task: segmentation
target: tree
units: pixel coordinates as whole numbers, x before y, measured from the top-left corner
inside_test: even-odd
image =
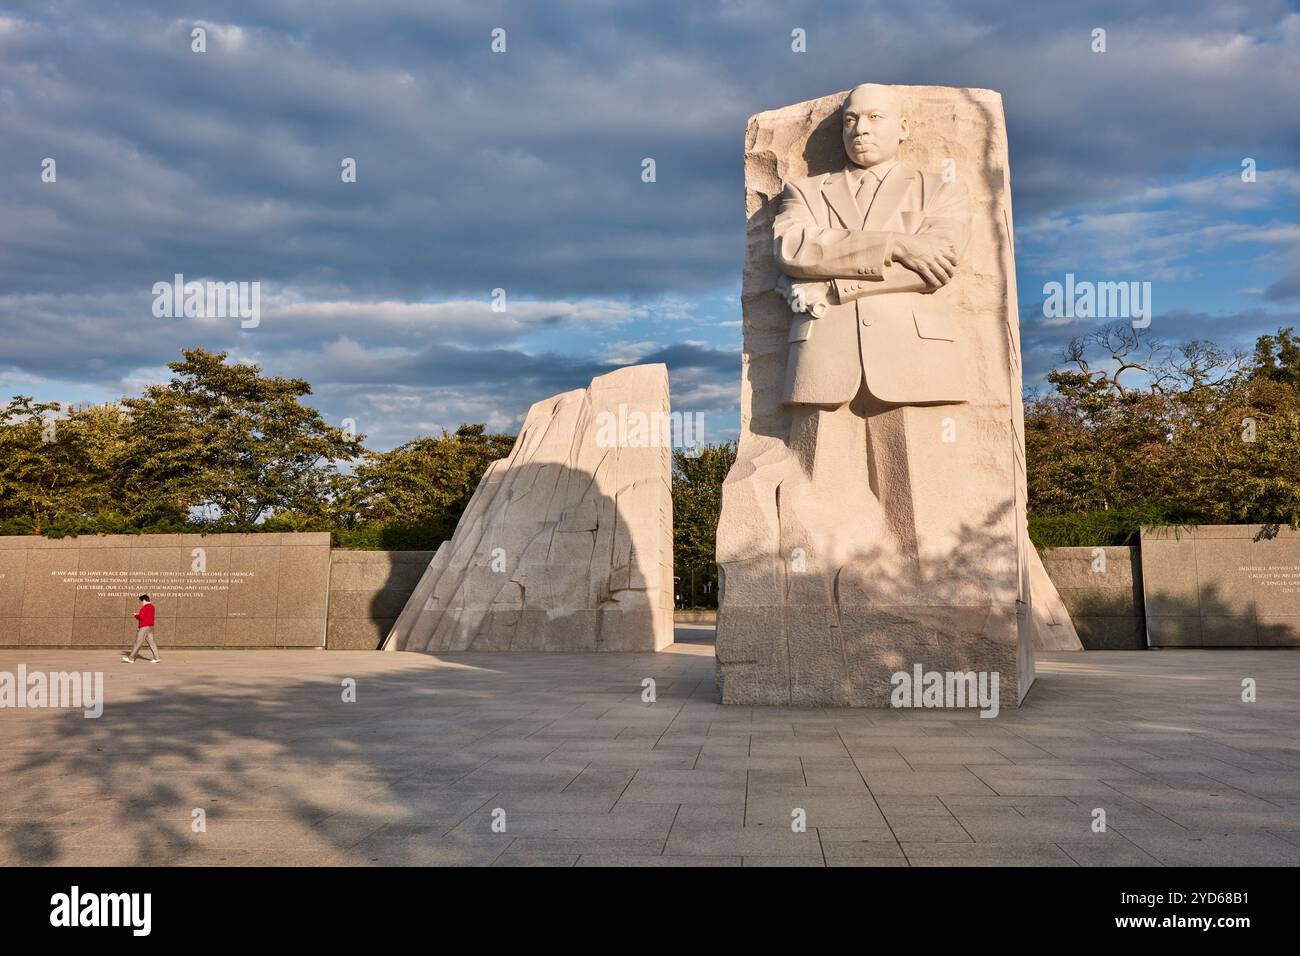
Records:
[[[682,582],[683,599],[688,606],[716,606],[718,597],[718,577],[715,559],[717,523],[721,508],[722,484],[736,459],[736,445],[732,443],[699,445],[689,453],[683,449],[674,450],[672,484],[674,547],[674,573]]]
[[[1079,520],[1054,523],[1059,530],[1075,523],[1090,533],[1098,528],[1126,529],[1129,536],[1145,523],[1300,523],[1300,345],[1287,329],[1258,339],[1253,359],[1199,339],[1168,348],[1128,325],[1119,323],[1099,328],[1083,340],[1072,340],[1062,355],[1070,366],[1048,374],[1054,393],[1028,401],[1025,420],[1031,532],[1071,516]],[[1072,541],[1057,539],[1048,543],[1112,543],[1100,540]],[[1113,521],[1096,522],[1099,514],[1111,514]]]
[[[356,486],[348,493],[358,520],[426,525],[439,540],[450,538],[473,493],[489,464],[508,455],[513,446],[516,436],[487,433],[485,424],[463,424],[453,434],[443,430],[442,436],[414,439],[387,452],[371,454],[356,468]]]
[[[312,392],[304,379],[263,376],[258,365],[226,362],[227,354],[191,349],[182,351],[183,359],[168,366],[176,375],[168,384],[149,386],[142,397],[122,400],[133,421],[131,453],[123,463],[128,496],[156,495],[165,509],[200,508],[213,528],[246,526],[277,512],[318,513],[337,489],[338,462],[357,459],[365,450],[360,440],[327,423],[318,411],[298,401]]]
[[[114,404],[62,409],[58,402],[36,402],[29,396],[15,396],[0,413],[0,519],[15,528],[36,533],[63,526],[74,526],[110,515],[114,521],[127,521],[133,504],[123,489],[122,460],[130,445],[130,422]]]
[[[1252,380],[1275,382],[1300,390],[1300,339],[1294,335],[1294,328],[1279,329],[1278,334],[1261,336],[1257,341],[1250,376]]]

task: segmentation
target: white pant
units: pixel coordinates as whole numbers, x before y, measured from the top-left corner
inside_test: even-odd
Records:
[[[154,659],[158,659],[159,655],[157,649],[153,636],[153,626],[138,627],[137,637],[133,647],[127,656],[133,660],[139,653],[143,644],[147,641],[149,648]]]

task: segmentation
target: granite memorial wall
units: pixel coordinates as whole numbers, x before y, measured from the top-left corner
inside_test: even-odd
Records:
[[[329,533],[260,533],[256,534],[209,534],[94,535],[51,539],[35,536],[0,536],[0,645],[128,647],[134,638],[139,594],[148,593],[156,605],[156,636],[167,647],[325,647],[331,557]]]
[[[1278,525],[1204,525],[1200,527],[1143,529],[1140,548],[1148,646],[1156,647],[1269,646],[1300,646],[1300,532]]]

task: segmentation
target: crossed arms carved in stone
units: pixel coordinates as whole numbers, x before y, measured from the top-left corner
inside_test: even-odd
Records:
[[[886,222],[899,228],[852,229],[832,224],[837,174],[831,173],[819,182],[786,183],[774,228],[774,252],[785,278],[777,285],[797,311],[814,311],[821,304],[845,304],[863,296],[904,292],[929,293],[943,286],[946,275],[934,282],[900,262],[912,249],[947,249],[953,261],[964,253],[969,231],[969,207],[965,190],[952,183],[943,183],[938,176],[895,168],[889,178],[911,174],[912,179],[899,195],[877,197],[877,202],[905,204],[911,190],[933,193],[922,203],[917,201],[915,210],[874,209],[864,225]],[[815,207],[826,211],[821,220],[814,212]]]

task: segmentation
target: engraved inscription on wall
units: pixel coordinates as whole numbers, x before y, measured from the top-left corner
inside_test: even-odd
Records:
[[[1243,573],[1258,587],[1278,588],[1284,594],[1300,594],[1300,565],[1292,564],[1283,565],[1240,565],[1238,571]]]
[[[130,571],[84,570],[58,570],[50,572],[51,576],[79,592],[92,592],[99,597],[134,597],[147,592],[152,598],[183,599],[227,592],[255,576],[255,572],[134,570]]]

